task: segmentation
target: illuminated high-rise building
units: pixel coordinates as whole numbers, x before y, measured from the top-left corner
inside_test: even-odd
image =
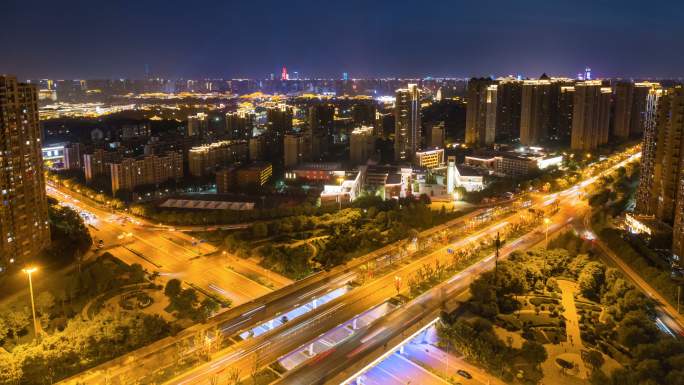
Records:
[[[287,168],[293,167],[305,161],[310,160],[310,154],[311,146],[309,142],[309,136],[301,133],[287,133],[284,138],[284,166]]]
[[[409,84],[406,89],[400,89],[396,91],[395,114],[395,129],[394,148],[396,161],[412,161],[416,151],[420,148],[421,132],[420,97],[420,91],[417,84]]]
[[[208,130],[208,117],[206,113],[198,113],[195,115],[188,116],[186,131],[186,135],[190,137],[203,137],[207,134]]]
[[[284,65],[282,68],[281,76],[281,80],[286,81],[284,80],[289,80],[289,76],[287,70],[287,69]]]
[[[479,147],[494,143],[496,132],[498,87],[495,81],[489,78],[479,79],[473,78],[468,82],[467,91],[467,105],[466,116],[465,139],[466,144]]]
[[[521,102],[522,94],[522,82],[514,77],[505,77],[498,80],[496,129],[495,136],[495,141],[507,141],[520,137]]]
[[[255,124],[256,117],[254,113],[242,111],[238,111],[234,112],[230,112],[225,114],[226,132],[228,138],[236,140],[247,140],[252,137]]]
[[[520,129],[520,143],[525,146],[535,146],[549,141],[550,134],[555,134],[558,108],[558,99],[559,83],[554,81],[544,74],[537,80],[527,80],[523,82],[522,91],[522,95]]]
[[[663,97],[661,104],[663,108],[659,110],[658,123],[666,124],[671,134],[667,135],[666,148],[671,150],[664,155],[671,158],[665,159],[661,176],[662,181],[658,204],[657,216],[668,215],[670,206],[674,207],[673,241],[672,250],[673,254],[679,257],[684,256],[684,163],[683,159],[684,145],[684,88],[679,86],[668,92],[667,97]]]
[[[661,130],[666,130],[669,126],[664,109],[659,115],[659,109],[660,99],[664,91],[659,87],[654,87],[649,91],[646,104],[644,122],[644,128],[641,152],[642,151],[639,184],[636,195],[636,202],[635,213],[645,215],[654,215],[656,212],[658,192],[654,190],[655,186],[659,184],[659,177],[656,179],[656,154],[659,147],[662,149],[663,143],[659,144],[658,139]],[[661,168],[659,166],[658,171],[658,175],[660,175]],[[662,164],[662,156],[659,160]]]
[[[612,90],[607,87],[603,87],[601,81],[584,81],[575,84],[575,94],[573,104],[573,115],[571,139],[571,149],[576,150],[590,151],[608,142]]]
[[[35,86],[18,82],[15,77],[0,75],[0,155],[0,191],[3,203],[0,207],[0,268],[4,269],[13,262],[24,263],[34,257],[44,248],[49,245],[50,237],[41,145],[37,98],[38,92]]]
[[[626,82],[621,82],[615,85],[615,106],[613,132],[613,136],[620,139],[626,139],[631,136],[641,135],[645,128],[647,116],[647,102],[652,90],[660,88],[659,83],[643,82],[636,83]]]
[[[565,147],[570,145],[570,141],[572,129],[572,121],[574,109],[574,98],[575,90],[574,86],[561,86],[559,90],[558,107],[558,117],[556,139],[559,144]]]
[[[371,126],[359,126],[352,131],[350,138],[350,161],[352,165],[358,165],[365,164],[368,160],[375,152],[375,143],[374,128]]]

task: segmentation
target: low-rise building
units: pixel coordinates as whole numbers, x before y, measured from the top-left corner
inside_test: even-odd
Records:
[[[116,151],[108,151],[104,149],[96,149],[89,153],[83,155],[83,162],[86,182],[90,182],[95,177],[102,175],[110,175],[111,168],[110,170],[109,164],[113,162],[117,162],[123,158],[123,154],[121,150],[117,149]]]
[[[220,141],[195,147],[190,150],[188,156],[188,164],[190,175],[198,177],[212,174],[217,167],[224,166],[238,162],[242,162],[247,160],[248,152],[248,145],[246,141],[242,140],[234,141]]]
[[[182,155],[177,152],[169,152],[161,156],[154,155],[135,158],[125,158],[119,161],[109,164],[110,168],[112,190],[113,194],[120,190],[132,191],[139,186],[150,185],[157,185],[170,180],[180,180],[183,176],[183,162]]]
[[[493,174],[501,176],[525,176],[537,171],[562,164],[563,159],[562,155],[548,155],[536,146],[513,151],[500,150],[486,151],[481,151],[465,157],[465,165],[488,170]]]
[[[239,190],[254,188],[261,188],[271,179],[273,172],[272,164],[264,162],[255,162],[249,165],[241,167],[234,166],[222,168],[216,172],[216,180],[217,192],[220,194],[225,194]]]
[[[303,180],[311,182],[316,182],[314,181],[322,182],[340,177],[345,175],[345,169],[343,168],[341,163],[335,162],[319,162],[317,163],[304,163],[288,170],[285,173],[285,179],[292,180]]]
[[[427,169],[432,169],[444,166],[444,149],[440,148],[435,148],[417,152],[416,153],[414,158],[416,166]]]
[[[82,165],[81,143],[70,143],[56,143],[42,148],[43,161],[48,169],[57,170],[71,170],[80,169]]]

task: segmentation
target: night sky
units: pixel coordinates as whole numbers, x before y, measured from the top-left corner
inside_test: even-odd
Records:
[[[290,73],[297,70],[302,77],[340,77],[342,72],[348,72],[350,77],[466,76],[519,74],[536,78],[541,73],[574,76],[589,64],[599,77],[684,77],[684,0],[642,0],[638,1],[486,0],[467,1],[453,0],[274,1],[256,0],[241,1],[107,0],[74,1],[68,0],[0,0],[0,73],[13,73],[22,78],[144,78],[146,63],[153,75],[164,77],[243,77],[262,78],[286,65]]]

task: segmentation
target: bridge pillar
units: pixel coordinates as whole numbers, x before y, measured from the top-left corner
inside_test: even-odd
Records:
[[[315,344],[311,343],[308,348],[308,354],[309,356],[313,356],[314,355],[314,351],[313,350],[314,345]]]
[[[355,330],[357,329],[357,322],[358,318],[354,318],[352,322],[352,329]]]
[[[273,329],[274,327],[273,325],[274,321],[272,318],[269,322],[269,329]]]
[[[312,303],[313,307],[313,309],[315,309],[317,308],[317,300],[315,297]]]
[[[404,345],[401,345],[399,351],[399,353],[403,355],[404,353]]]

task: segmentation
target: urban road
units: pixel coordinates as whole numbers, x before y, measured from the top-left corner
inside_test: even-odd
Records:
[[[174,337],[169,337],[65,380],[64,383],[110,383],[116,379],[144,379],[154,370],[177,365],[175,358],[180,345],[184,343],[192,345],[196,337],[220,330],[225,337],[231,337],[280,315],[303,303],[341,287],[354,278],[356,269],[378,260],[386,260],[389,255],[393,255],[397,261],[402,253],[404,260],[414,256],[405,250],[406,241],[400,241],[353,260],[344,265],[314,275],[274,291],[268,291],[261,295],[254,293],[252,299],[217,315],[204,324],[199,324],[184,330]],[[145,267],[159,271],[166,276],[179,277],[187,281],[195,279],[208,287],[214,280],[207,281],[202,271],[191,277],[187,272],[193,270],[193,265],[202,261],[189,243],[184,246],[183,241],[188,241],[189,235],[159,230],[158,226],[142,223],[134,217],[127,216],[123,225],[116,220],[101,220],[94,224],[97,236],[105,239],[105,243],[120,241],[119,236],[129,231],[144,252],[126,261],[140,263]],[[112,214],[90,202],[73,198],[67,191],[50,188],[48,193],[62,202],[76,206],[85,212],[95,213],[100,219]],[[481,209],[420,233],[421,239],[440,235],[448,229],[461,229],[472,220],[488,210]],[[222,287],[238,287],[242,285],[253,285],[254,282],[233,281],[228,268],[215,273],[228,281]],[[148,265],[147,256],[152,256],[161,267]],[[180,237],[178,241],[168,241],[170,236]],[[201,250],[209,249],[210,245],[200,244]],[[215,263],[205,268],[218,270]],[[252,344],[256,339],[248,339],[244,344]],[[170,265],[174,266],[172,272],[165,271]],[[236,279],[246,279],[238,273]],[[179,255],[186,256],[179,261]],[[287,323],[288,328],[295,324]],[[164,247],[170,248],[165,253]],[[160,243],[161,248],[155,244]]]
[[[248,338],[212,355],[209,363],[193,369],[170,382],[175,384],[208,383],[229,375],[228,370],[237,370],[243,378],[256,367],[267,365],[283,355],[310,341],[321,333],[396,295],[396,277],[405,282],[409,276],[424,264],[450,257],[446,249],[464,247],[483,236],[492,236],[501,225],[515,220],[515,215],[499,221],[464,239],[444,246],[407,264],[397,263],[397,270],[370,282],[296,319],[255,338]],[[168,338],[67,380],[66,383],[105,383],[120,378],[143,378],[151,371],[174,364],[175,356],[171,350],[177,347],[180,340],[194,338],[200,330],[221,330],[225,336],[232,336],[279,315],[304,301],[320,296],[343,285],[355,276],[355,269],[371,261],[381,259],[407,244],[389,246],[330,271],[318,274],[244,304],[221,314],[206,325],[197,325],[184,331],[174,338]],[[282,381],[286,383],[321,383],[345,369],[351,360],[355,361],[378,344],[384,344],[408,325],[439,307],[443,297],[464,290],[472,279],[492,266],[494,258],[488,257],[460,273],[441,286],[438,291],[432,290],[369,327],[361,330],[326,354],[330,359],[315,358],[308,363],[286,374]],[[561,226],[558,221],[570,221],[576,217],[575,207],[578,203],[578,185],[554,196],[562,206],[552,230],[557,231]],[[420,234],[422,239],[455,227],[461,227],[484,212],[480,210]],[[506,245],[502,251],[504,256],[513,250],[528,247],[542,234],[538,229]],[[588,185],[586,180],[580,187]]]

